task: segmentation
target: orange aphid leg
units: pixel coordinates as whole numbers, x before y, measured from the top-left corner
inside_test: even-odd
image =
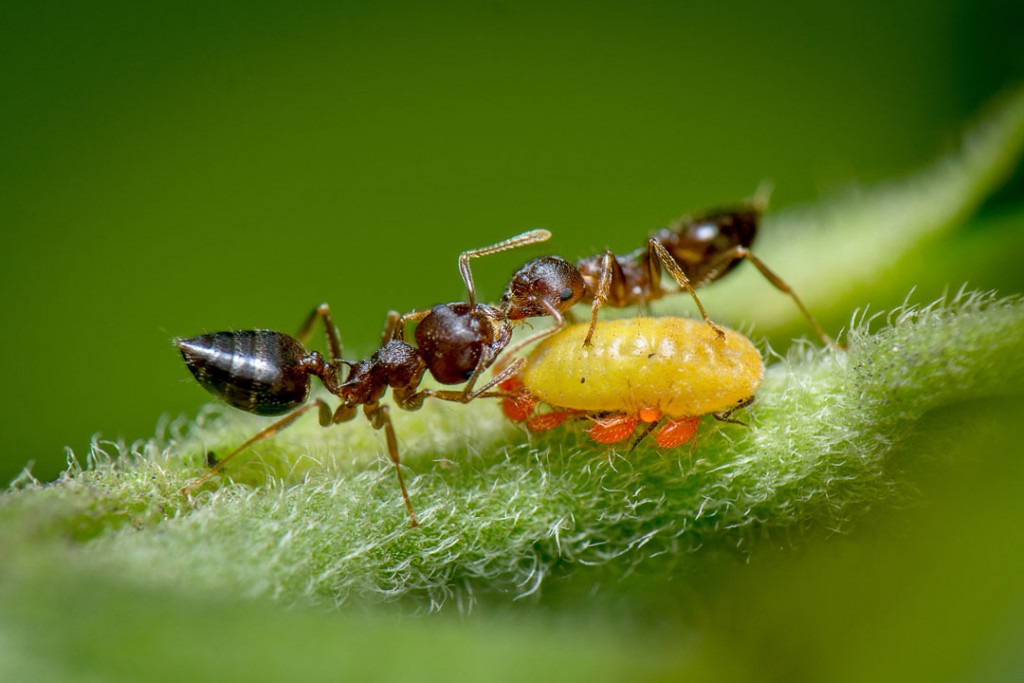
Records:
[[[524,386],[520,376],[517,374],[499,383],[499,389],[506,392],[513,392],[520,389]]]
[[[553,429],[561,425],[570,417],[578,413],[580,411],[570,410],[564,410],[545,413],[535,416],[527,421],[526,426],[532,431],[545,431]]]
[[[661,419],[662,413],[657,407],[642,407],[639,411],[638,416],[641,421],[647,423],[654,423]]]
[[[694,417],[685,417],[670,421],[656,433],[654,438],[655,442],[659,447],[666,448],[672,448],[683,444],[689,441],[696,434],[700,419],[699,415]]]
[[[590,438],[599,443],[608,444],[618,443],[630,437],[635,430],[639,421],[637,417],[621,414],[599,420],[587,431]]]
[[[520,392],[509,395],[502,399],[502,409],[505,416],[510,420],[516,422],[522,422],[527,420],[533,412],[536,405],[536,400],[531,396],[524,392]]]
[[[519,375],[515,375],[500,383],[498,388],[507,394],[502,401],[502,410],[507,419],[516,422],[522,422],[527,420],[533,412],[537,402],[525,389],[522,381]]]

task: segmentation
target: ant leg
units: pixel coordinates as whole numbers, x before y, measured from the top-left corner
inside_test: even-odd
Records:
[[[843,346],[836,343],[825,331],[806,307],[793,289],[747,248],[742,246],[738,246],[723,254],[720,258],[724,267],[735,260],[743,258],[749,260],[774,287],[791,298],[815,332],[827,346],[834,348],[843,348]],[[717,268],[710,272],[717,272]]]
[[[313,327],[318,317],[323,320],[327,342],[332,362],[342,357],[342,346],[339,333],[331,317],[328,303],[322,303],[310,312],[296,336],[297,340],[304,345],[308,342]]]
[[[456,392],[463,396],[462,402],[467,402],[476,396],[473,391],[474,386],[483,372],[492,365],[497,355],[501,353],[501,349],[495,350],[494,346],[490,345],[483,348],[473,373],[461,391]],[[480,392],[485,391],[498,383],[492,379]],[[504,337],[503,345],[508,343],[511,335],[510,329],[508,335]],[[502,378],[507,378],[507,368],[503,368],[501,374]]]
[[[751,396],[740,401],[734,406],[726,411],[712,413],[712,416],[718,421],[746,426],[746,423],[731,417],[736,412],[752,404],[755,400],[755,396]]]
[[[549,328],[541,330],[518,342],[505,350],[503,355],[508,356],[513,356],[525,348],[532,344],[556,333],[565,328],[567,323],[562,314],[547,301],[541,300],[540,302],[545,308],[549,315],[553,317],[555,321],[555,325]]]
[[[597,325],[598,311],[607,299],[611,288],[613,268],[614,256],[612,252],[606,251],[602,259],[601,276],[593,299],[591,315],[591,323],[583,343],[584,347],[591,346],[593,334]]]
[[[723,330],[713,323],[709,318],[692,285],[678,264],[657,238],[649,238],[648,247],[649,260],[653,260],[653,256],[657,256],[661,263],[681,288],[685,289],[691,296],[696,304],[704,322],[710,326],[720,338],[724,338],[725,334]]]
[[[385,346],[391,341],[404,337],[404,326],[402,317],[397,311],[391,310],[387,314],[384,328],[381,338],[381,347]],[[401,323],[401,331],[399,329]]]
[[[476,398],[493,388],[518,375],[522,370],[526,363],[526,358],[516,358],[511,362],[506,365],[497,373],[482,387],[473,394],[472,398]]]
[[[353,404],[341,403],[334,413],[332,419],[332,424],[336,424],[353,420],[358,411],[358,404]]]
[[[548,240],[552,236],[548,230],[538,229],[525,232],[492,245],[463,252],[459,257],[458,264],[459,270],[467,290],[470,307],[475,307],[476,303],[474,285],[469,262],[471,258],[492,254]]]
[[[493,388],[518,374],[526,364],[526,358],[517,358],[504,367],[485,384],[474,392],[472,385],[476,375],[467,384],[463,390],[445,390],[425,389],[406,397],[400,396],[398,390],[394,392],[400,407],[409,410],[416,410],[421,407],[425,398],[432,397],[454,402],[467,403],[478,398],[489,397],[507,397],[507,391],[491,392]]]
[[[660,421],[655,421],[649,423],[638,437],[634,441],[630,447],[628,453],[632,453],[636,448],[654,429],[658,427]]]
[[[420,526],[415,516],[413,507],[405,486],[404,479],[401,471],[397,438],[389,414],[388,405],[378,404],[376,405],[366,405],[364,411],[373,428],[377,430],[384,428],[390,460],[394,465],[401,492],[410,520],[410,526],[415,527]]]
[[[387,319],[384,333],[382,337],[382,346],[386,345],[388,341],[397,340],[406,341],[405,336],[405,327],[407,322],[413,322],[417,323],[430,315],[432,311],[428,310],[410,312],[400,316],[394,311],[390,311]]]
[[[274,436],[293,423],[306,412],[314,407],[319,408],[319,421],[321,426],[331,426],[334,422],[331,409],[325,402],[315,397],[308,403],[298,408],[262,430],[247,440],[221,460],[213,465],[210,470],[198,479],[179,490],[180,495],[189,495],[203,485],[222,469],[231,460],[247,448],[256,443]]]

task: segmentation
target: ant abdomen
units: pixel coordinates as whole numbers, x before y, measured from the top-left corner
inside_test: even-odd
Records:
[[[717,258],[736,248],[750,248],[756,236],[761,216],[761,208],[752,206],[713,210],[701,215],[685,217],[666,228],[659,229],[654,236],[675,259],[689,279],[698,285],[718,279],[741,263],[741,258],[732,258],[725,263],[717,262]]]
[[[204,388],[234,407],[259,415],[278,415],[294,409],[305,402],[311,388],[305,360],[309,353],[300,342],[288,335],[273,330],[242,330],[210,333],[175,342],[192,374]]]

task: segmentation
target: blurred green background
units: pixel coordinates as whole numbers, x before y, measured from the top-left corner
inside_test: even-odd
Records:
[[[854,179],[867,184],[911,171],[942,153],[985,100],[1024,75],[1021,3],[981,1],[819,3],[802,0],[783,5],[759,3],[354,3],[6,3],[0,11],[0,131],[0,285],[4,306],[0,356],[4,361],[0,480],[9,480],[30,460],[38,477],[51,479],[64,467],[64,445],[84,455],[91,436],[147,438],[160,416],[194,412],[207,398],[184,369],[168,339],[217,329],[267,327],[293,331],[312,305],[330,301],[351,356],[372,351],[387,309],[406,310],[464,297],[454,262],[458,253],[536,226],[555,232],[550,250],[572,259],[607,246],[624,252],[640,245],[648,231],[686,211],[748,196],[765,178],[775,182],[774,208],[807,202]],[[484,299],[496,299],[507,276],[527,254],[497,255],[475,268]],[[1018,181],[985,207],[992,213],[1022,199]]]

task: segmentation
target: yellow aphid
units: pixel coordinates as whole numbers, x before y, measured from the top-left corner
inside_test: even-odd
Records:
[[[704,321],[669,317],[623,319],[598,323],[590,346],[583,345],[589,324],[574,325],[540,343],[528,358],[525,367],[513,384],[521,393],[520,399],[506,399],[505,412],[511,419],[526,420],[530,429],[549,429],[573,415],[588,415],[598,419],[590,435],[602,443],[612,443],[628,437],[639,422],[655,423],[665,417],[670,419],[655,440],[665,447],[684,442],[695,432],[699,416],[710,413],[723,414],[751,401],[762,380],[764,368],[760,353],[746,337],[726,328],[722,337]],[[531,416],[536,401],[550,405],[555,412]]]
[[[760,353],[747,338],[727,328],[721,338],[705,322],[690,319],[662,317],[625,319],[601,322],[596,329],[591,346],[582,346],[588,324],[574,325],[542,342],[529,357],[521,376],[524,387],[536,399],[554,406],[591,412],[609,411],[635,413],[645,408],[656,408],[668,416],[693,416],[726,410],[753,395],[761,384],[764,368]]]

